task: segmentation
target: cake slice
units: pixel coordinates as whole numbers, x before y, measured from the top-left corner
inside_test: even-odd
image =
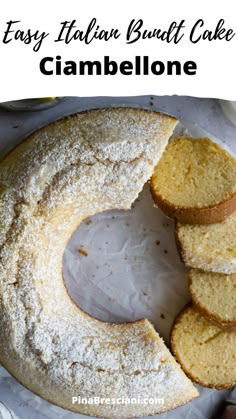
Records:
[[[187,375],[196,382],[206,387],[221,389],[230,388],[236,386],[236,332],[223,330],[212,324],[190,306],[187,306],[177,317],[174,323],[171,334],[171,345],[173,353]]]
[[[224,274],[207,272],[195,269],[191,269],[188,275],[189,291],[195,308],[211,321],[220,327],[225,328],[229,328],[236,327],[236,274],[228,275]]]
[[[227,274],[231,274],[236,273],[236,212],[235,212],[223,222],[211,225],[194,225],[177,223],[175,231],[176,241],[183,262],[189,267],[201,269],[203,270]]]
[[[209,224],[221,222],[236,210],[236,159],[217,144],[206,138],[196,139],[188,137],[177,137],[172,140],[167,147],[161,159],[157,165],[151,180],[151,193],[156,204],[166,215],[183,223],[196,224]]]

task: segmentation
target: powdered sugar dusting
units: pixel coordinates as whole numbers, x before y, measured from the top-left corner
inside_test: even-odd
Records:
[[[0,308],[0,325],[2,332],[0,347],[0,360],[20,381],[42,396],[69,409],[85,413],[116,417],[143,415],[165,410],[183,403],[196,396],[197,392],[174,361],[163,343],[147,320],[129,324],[114,325],[101,322],[84,313],[73,304],[66,291],[62,279],[62,259],[65,245],[76,227],[84,218],[105,210],[116,208],[130,208],[161,155],[175,125],[175,119],[152,112],[127,109],[111,109],[83,113],[67,118],[37,132],[15,150],[1,163],[0,174],[1,209],[0,216],[1,235]],[[91,407],[72,405],[71,395],[90,396],[98,395],[102,397],[162,397],[166,399],[165,406],[115,406],[111,408],[105,405]],[[175,395],[169,400],[169,391]]]

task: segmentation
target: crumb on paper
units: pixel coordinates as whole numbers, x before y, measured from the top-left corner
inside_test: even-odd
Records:
[[[154,103],[151,99],[149,103],[150,106],[154,106]]]
[[[79,253],[83,255],[84,256],[88,256],[88,251],[82,247],[79,248]]]
[[[165,222],[164,224],[163,222],[163,227],[169,227],[169,223]]]
[[[149,295],[147,293],[143,291],[143,295],[145,296]]]
[[[156,242],[155,242],[158,247],[160,244],[160,240],[156,240]]]
[[[167,254],[168,254],[168,250],[166,249],[164,249],[164,253]]]
[[[162,313],[161,312],[160,317],[163,319],[165,319],[165,315]]]
[[[89,225],[93,223],[94,222],[90,219],[86,220],[85,224],[86,222],[86,225]]]

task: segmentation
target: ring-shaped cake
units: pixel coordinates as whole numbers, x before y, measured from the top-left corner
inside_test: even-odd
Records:
[[[62,263],[65,246],[76,227],[86,218],[102,211],[113,209],[128,209],[150,176],[164,149],[177,121],[173,118],[153,112],[136,109],[115,108],[88,111],[65,118],[37,131],[13,150],[0,164],[0,328],[1,332],[0,347],[0,361],[16,379],[35,393],[57,405],[84,414],[116,418],[148,415],[162,412],[185,403],[199,394],[174,360],[163,342],[147,319],[125,324],[111,324],[97,320],[83,311],[73,303],[67,292],[62,279]],[[72,403],[72,396],[89,398],[97,396],[101,399],[110,399],[111,403],[88,404]],[[128,404],[117,402],[123,398],[136,398],[137,402]],[[150,399],[164,399],[164,404],[151,403]],[[149,403],[138,403],[139,398],[143,400],[148,399]]]

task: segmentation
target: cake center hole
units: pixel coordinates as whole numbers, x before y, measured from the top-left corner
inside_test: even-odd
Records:
[[[184,267],[180,261],[175,247],[173,222],[169,220],[158,210],[154,206],[147,186],[143,191],[131,210],[125,211],[107,211],[84,221],[75,232],[69,242],[64,255],[64,276],[65,284],[70,295],[77,305],[91,315],[101,320],[113,322],[133,321],[147,316],[154,323],[160,322],[160,318],[167,318],[172,309],[170,302],[173,297],[173,290],[177,288],[177,282],[181,283],[180,290],[175,301],[180,308],[186,300],[186,282],[183,278]],[[172,308],[175,314],[176,306]]]

